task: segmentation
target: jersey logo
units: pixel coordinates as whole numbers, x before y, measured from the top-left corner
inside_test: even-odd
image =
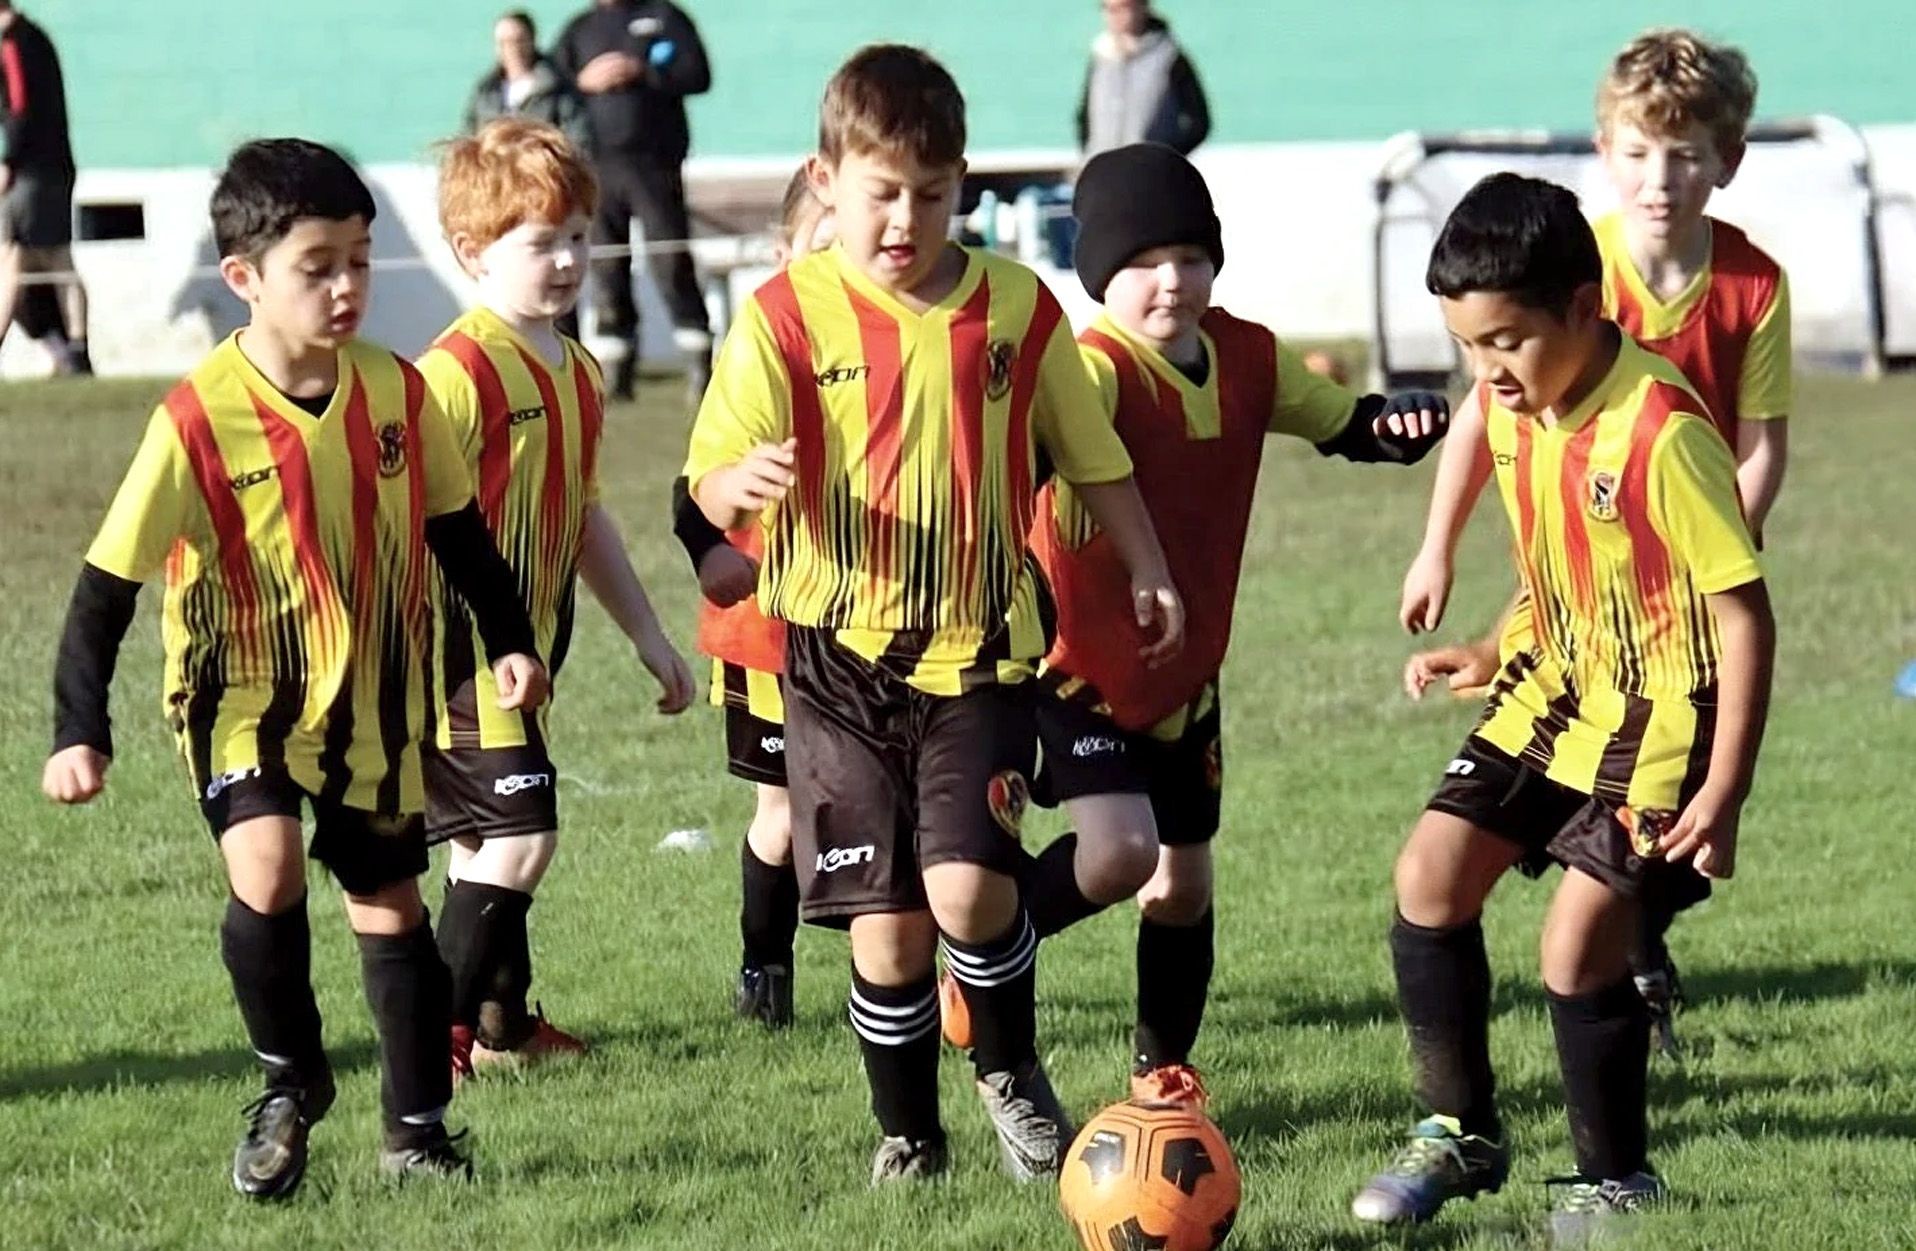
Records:
[[[1004,832],[1015,839],[1020,837],[1022,821],[1029,803],[1029,785],[1023,774],[1016,769],[1006,769],[999,772],[990,779],[987,789],[987,800],[992,817]]]
[[[1588,511],[1594,519],[1601,522],[1613,522],[1619,517],[1616,496],[1618,483],[1615,475],[1607,471],[1599,470],[1591,473],[1588,479],[1589,498]]]
[[[985,392],[988,399],[994,401],[1002,399],[1010,391],[1016,350],[1011,340],[1001,338],[988,343],[984,357]]]
[[[515,426],[529,422],[542,419],[546,416],[546,409],[542,405],[527,408],[512,410],[508,415],[508,426]]]
[[[399,421],[390,421],[380,426],[375,437],[378,445],[379,471],[382,477],[394,478],[405,471],[407,462],[406,443],[404,426]]]
[[[230,485],[235,492],[266,481],[272,478],[276,472],[274,467],[269,466],[238,474],[230,478]]]
[[[865,364],[834,366],[815,374],[815,383],[820,388],[827,388],[841,383],[863,379],[869,375],[869,366]]]

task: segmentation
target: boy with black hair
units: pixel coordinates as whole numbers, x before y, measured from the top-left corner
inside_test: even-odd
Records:
[[[419,749],[426,730],[431,557],[472,606],[503,709],[532,709],[544,699],[546,677],[510,573],[489,539],[448,422],[409,362],[355,337],[367,303],[372,195],[338,153],[300,139],[248,142],[233,153],[212,195],[211,216],[223,279],[250,308],[250,319],[161,402],[87,558],[68,615],[55,678],[56,733],[42,788],[59,803],[85,803],[100,792],[113,750],[106,704],[112,672],[141,582],[165,570],[166,708],[232,887],[220,943],[252,1044],[266,1072],[231,1170],[238,1191],[260,1199],[290,1195],[305,1173],[308,1131],[328,1110],[336,1092],[312,988],[300,813],[309,807],[316,827],[310,849],[341,885],[380,1042],[387,1174],[471,1176],[471,1165],[447,1131],[449,986],[415,879],[427,867]]]
[[[835,217],[838,246],[797,260],[753,295],[728,337],[692,436],[686,476],[706,519],[728,533],[764,514],[767,536],[758,600],[768,615],[787,621],[785,700],[793,831],[804,918],[850,928],[853,962],[851,1009],[884,1138],[873,1161],[873,1183],[942,1172],[947,1152],[937,1101],[938,1025],[934,959],[940,940],[970,1008],[977,1089],[997,1130],[1005,1169],[1020,1180],[1055,1173],[1071,1132],[1036,1055],[1035,940],[1014,877],[1035,741],[1027,678],[1042,647],[1041,596],[1023,561],[1045,466],[1073,483],[1131,571],[1126,612],[1156,630],[1151,656],[1174,655],[1182,637],[1182,610],[1117,436],[1103,420],[1060,306],[1028,269],[946,238],[964,163],[964,99],[945,68],[919,49],[878,44],[855,53],[827,85],[811,185]]]
[[[1397,913],[1390,940],[1419,1098],[1430,1110],[1398,1157],[1354,1198],[1354,1215],[1380,1224],[1427,1220],[1448,1200],[1499,1188],[1508,1172],[1488,1047],[1490,980],[1480,916],[1485,899],[1508,868],[1565,867],[1543,934],[1542,975],[1554,1028],[1579,1174],[1565,1185],[1552,1224],[1560,1238],[1583,1238],[1595,1223],[1661,1198],[1665,1188],[1648,1164],[1645,1086],[1651,1020],[1628,969],[1644,883],[1659,861],[1717,879],[1733,873],[1739,812],[1751,785],[1768,702],[1775,632],[1760,566],[1739,507],[1732,456],[1682,375],[1602,317],[1601,256],[1572,193],[1546,182],[1498,173],[1474,186],[1447,220],[1433,250],[1426,280],[1475,379],[1529,609],[1477,726],[1450,765],[1395,865]]]

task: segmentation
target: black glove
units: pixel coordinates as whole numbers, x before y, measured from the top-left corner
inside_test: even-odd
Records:
[[[1344,430],[1331,439],[1316,445],[1322,455],[1338,455],[1355,462],[1372,463],[1416,464],[1447,434],[1450,407],[1445,395],[1428,391],[1409,391],[1387,397],[1371,393],[1359,399]],[[1388,428],[1388,418],[1394,415],[1404,416],[1407,427],[1419,412],[1430,412],[1434,419],[1430,433],[1392,433]]]

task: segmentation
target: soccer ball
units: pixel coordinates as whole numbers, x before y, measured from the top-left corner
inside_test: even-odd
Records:
[[[1235,1221],[1241,1194],[1241,1175],[1223,1135],[1202,1113],[1189,1108],[1124,1102],[1110,1106],[1086,1123],[1067,1151],[1060,1175],[1060,1202],[1085,1251],[1211,1251],[1224,1241]]]

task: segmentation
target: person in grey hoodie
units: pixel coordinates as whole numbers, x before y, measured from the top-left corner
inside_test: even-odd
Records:
[[[533,18],[521,9],[505,13],[495,24],[494,36],[497,64],[477,83],[466,106],[462,127],[469,134],[498,116],[520,116],[554,125],[583,150],[590,149],[590,133],[585,101],[551,61],[539,55]]]
[[[1203,141],[1211,129],[1208,103],[1194,68],[1171,34],[1168,24],[1151,10],[1148,0],[1101,0],[1106,28],[1092,42],[1091,57],[1077,118],[1077,136],[1085,159],[1109,149],[1143,141],[1162,143],[1187,155]]]

